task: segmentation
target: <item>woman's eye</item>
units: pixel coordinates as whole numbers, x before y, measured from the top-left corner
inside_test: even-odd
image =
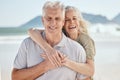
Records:
[[[77,20],[77,18],[73,18],[73,20]]]

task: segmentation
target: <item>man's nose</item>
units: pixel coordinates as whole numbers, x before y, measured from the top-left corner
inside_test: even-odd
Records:
[[[51,20],[51,25],[55,26],[54,25],[56,24],[56,21],[55,20]]]

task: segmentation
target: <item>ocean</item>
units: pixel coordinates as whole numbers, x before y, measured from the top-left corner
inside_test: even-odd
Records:
[[[118,36],[109,35],[101,34],[92,34],[91,36],[95,42],[96,49],[95,62],[95,74],[94,76],[95,80],[120,80],[120,75],[119,77],[120,71],[120,37]],[[0,36],[0,68],[1,80],[11,80],[11,71],[13,67],[13,63],[18,50],[20,45],[24,38],[29,37],[26,35],[16,35],[14,36]]]

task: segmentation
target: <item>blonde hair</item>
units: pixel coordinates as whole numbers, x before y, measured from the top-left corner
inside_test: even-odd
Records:
[[[65,8],[65,12],[70,11],[68,10],[72,10],[76,12],[78,16],[79,20],[79,25],[80,23],[79,30],[79,35],[81,32],[84,33],[88,34],[87,25],[87,21],[84,20],[82,16],[82,15],[78,9],[72,6],[68,6]]]
[[[44,5],[42,9],[42,15],[44,16],[46,12],[45,10],[49,8],[56,9],[61,9],[61,10],[63,13],[63,17],[65,17],[65,8],[63,4],[61,2],[57,1],[51,2],[53,1],[47,1]]]

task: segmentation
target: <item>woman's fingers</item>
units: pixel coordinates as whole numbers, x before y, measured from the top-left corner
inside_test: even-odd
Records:
[[[56,50],[53,50],[48,53],[46,53],[46,54],[50,60],[52,60],[57,67],[61,66],[61,60]]]
[[[55,58],[58,66],[61,66],[61,59],[58,52],[56,50]]]
[[[52,52],[51,55],[53,59],[54,60],[57,67],[61,66],[61,60],[56,50],[53,54]]]
[[[43,53],[39,55],[44,59],[47,59],[47,56]]]
[[[46,53],[41,55],[44,59],[48,59],[54,66],[59,67],[63,65],[63,63],[65,63],[67,56],[66,55],[61,53],[62,52],[57,51],[54,51],[54,53],[49,54],[51,53]]]
[[[59,67],[60,65],[56,57],[56,54],[48,55],[44,53],[40,55],[43,59],[48,59],[54,66]]]
[[[50,55],[49,57],[44,53],[40,54],[40,56],[44,59],[48,59],[52,64],[53,65],[57,67],[55,64],[55,62]]]
[[[67,57],[66,55],[58,51],[58,53],[61,59],[62,60]]]
[[[55,57],[54,57],[51,55],[47,53],[46,54],[48,58],[54,66],[58,67],[58,65],[57,65]]]

